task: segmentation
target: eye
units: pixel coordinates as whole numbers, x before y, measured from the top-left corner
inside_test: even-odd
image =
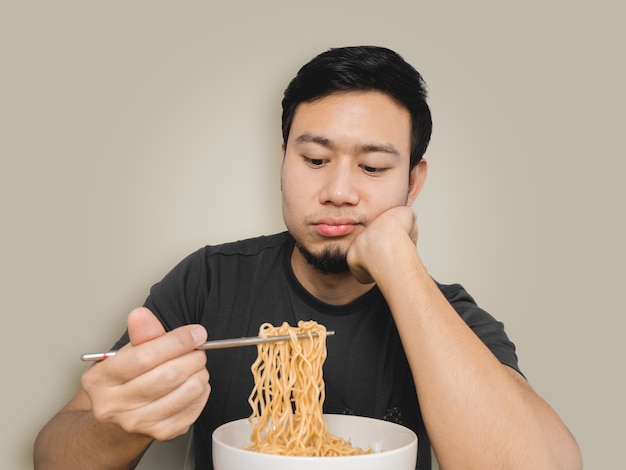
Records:
[[[303,157],[304,161],[309,165],[312,167],[319,167],[323,165],[324,164],[324,160],[323,159],[311,158],[304,156]]]
[[[364,165],[361,167],[366,174],[374,175],[381,174],[388,170],[388,168],[384,168],[374,167],[366,165]]]

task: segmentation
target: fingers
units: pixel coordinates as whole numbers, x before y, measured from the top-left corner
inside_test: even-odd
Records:
[[[207,339],[206,329],[199,325],[187,325],[164,334],[154,339],[135,346],[128,344],[121,348],[116,355],[94,365],[92,369],[100,373],[102,380],[106,380],[111,385],[124,383],[145,373],[162,364],[192,352],[200,352],[199,356],[205,360],[205,354],[195,349]]]
[[[418,237],[418,232],[417,219],[413,213],[413,221],[411,225],[411,228],[409,232],[409,235],[414,244],[417,243]]]
[[[198,417],[207,401],[210,392],[209,375],[205,365],[205,353],[196,350],[192,355],[173,360],[133,380],[118,386],[99,390],[97,400],[92,400],[92,411],[97,420],[104,422],[114,422],[127,432],[146,434],[158,440],[167,440],[185,432]]]
[[[115,374],[119,381],[124,382],[148,371],[160,364],[193,351],[207,339],[207,331],[200,325],[186,325],[166,333],[158,319],[146,308],[134,309],[129,316],[128,327],[131,343],[121,348],[115,356],[99,364],[111,368],[111,374]],[[123,363],[123,367],[118,366]]]
[[[393,271],[399,251],[401,246],[414,251],[418,233],[415,214],[409,206],[398,206],[385,211],[369,224],[367,228],[355,239],[348,250],[347,259],[351,272],[358,282],[365,283],[377,282],[377,277],[386,272]],[[406,242],[410,241],[410,246]]]
[[[123,392],[128,398],[134,402],[134,406],[141,407],[159,399],[174,391],[185,384],[189,379],[199,373],[206,371],[206,354],[202,351],[194,351],[183,356],[177,357],[155,367],[127,382],[118,386],[118,392]]]
[[[98,421],[116,423],[126,431],[148,435],[156,439],[170,439],[186,431],[199,415],[210,394],[209,377],[206,367],[206,353],[195,349],[207,339],[207,331],[200,325],[186,325],[166,333],[160,322],[147,308],[132,310],[128,318],[128,328],[131,342],[119,350],[116,355],[94,365],[83,374],[82,383],[91,403],[92,412]]]
[[[165,334],[165,330],[160,322],[148,308],[140,307],[130,312],[127,322],[128,324],[128,331],[131,344],[138,345],[145,342]]]
[[[156,400],[148,402],[142,407],[131,410],[120,425],[128,432],[138,432],[149,435],[158,440],[168,440],[186,432],[196,420],[202,411],[208,399],[210,392],[210,386],[208,380],[208,372],[203,368],[169,393]]]

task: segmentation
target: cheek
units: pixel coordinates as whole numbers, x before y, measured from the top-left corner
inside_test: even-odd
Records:
[[[288,178],[283,175],[281,177],[281,185],[282,207],[283,216],[286,222],[291,219],[300,211],[304,198],[302,190],[303,185],[298,183],[297,179],[290,177]]]
[[[301,204],[310,199],[311,194],[314,190],[314,185],[311,177],[300,171],[295,170],[287,161],[283,167],[281,174],[281,187],[283,204],[296,205]]]
[[[381,188],[374,193],[369,195],[368,199],[371,209],[377,211],[382,212],[393,207],[406,205],[408,198],[408,184],[400,184],[396,183],[383,188]]]
[[[293,178],[287,178],[283,175],[281,175],[281,191],[282,195],[283,205],[290,203],[297,199],[297,193],[294,193],[295,187]]]

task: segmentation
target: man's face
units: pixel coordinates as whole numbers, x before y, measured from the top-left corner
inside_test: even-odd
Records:
[[[301,103],[296,110],[284,152],[281,174],[283,216],[286,225],[300,249],[300,262],[306,258],[303,254],[315,256],[332,253],[335,260],[345,256],[352,241],[379,215],[392,207],[411,204],[417,192],[410,191],[409,167],[411,135],[411,119],[408,111],[383,93],[355,91],[334,94],[310,103]],[[341,271],[340,267],[333,266],[329,272]]]

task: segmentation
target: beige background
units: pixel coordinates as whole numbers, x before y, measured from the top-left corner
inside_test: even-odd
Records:
[[[108,347],[124,329],[126,312],[143,301],[149,288],[183,256],[203,245],[283,230],[279,209],[279,106],[282,90],[300,65],[327,47],[368,43],[393,47],[423,73],[429,85],[435,128],[428,157],[431,167],[425,190],[415,206],[421,229],[419,248],[433,275],[442,282],[462,282],[483,306],[501,319],[518,347],[522,368],[533,385],[557,410],[581,442],[587,469],[622,468],[624,439],[624,284],[625,120],[624,13],[619,1],[530,0],[525,2],[478,0],[473,2],[343,1],[307,2],[207,2],[109,1],[10,2],[0,6],[0,156],[1,217],[0,306],[4,321],[0,355],[3,375],[0,435],[0,468],[31,469],[31,449],[36,432],[73,393],[86,366],[78,360],[81,352]],[[163,456],[143,468],[180,468],[181,456],[176,466]]]

